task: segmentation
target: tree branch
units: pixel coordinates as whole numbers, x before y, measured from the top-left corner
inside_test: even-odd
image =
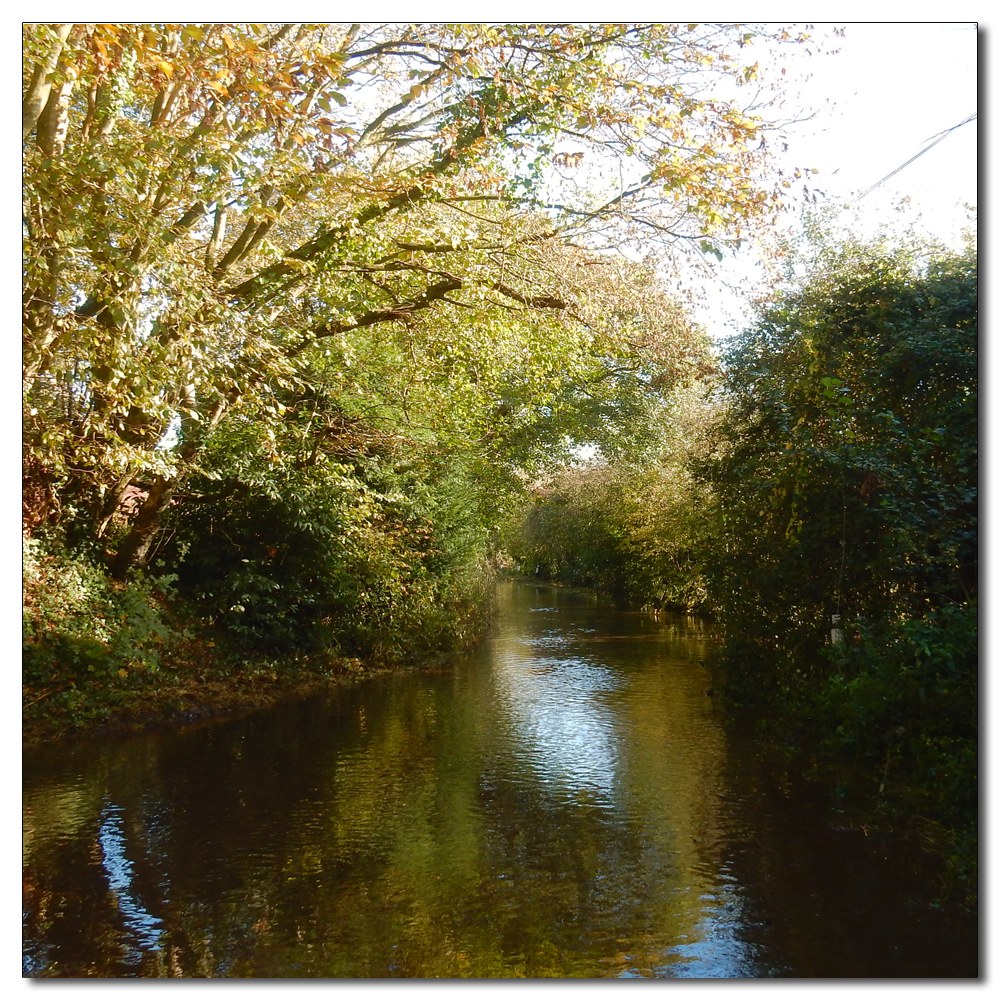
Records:
[[[325,230],[311,240],[285,255],[285,259],[270,266],[228,290],[228,294],[234,299],[247,302],[288,275],[298,271],[297,266],[287,261],[310,261],[331,249],[358,225],[362,225],[380,218],[401,207],[425,201],[431,196],[433,190],[418,184],[383,202],[371,204],[357,214],[353,222]],[[472,129],[453,144],[426,172],[432,176],[440,176],[458,162],[459,154],[485,135],[482,125]],[[522,121],[527,116],[520,114],[506,124],[510,127]]]
[[[568,303],[554,296],[543,295],[539,296],[530,296],[522,294],[502,282],[498,281],[490,285],[491,288],[516,301],[534,308],[563,310],[568,308]]]
[[[54,26],[54,39],[43,61],[36,65],[22,103],[22,142],[34,128],[48,99],[51,87],[50,75],[54,72],[66,41],[74,25],[73,23],[59,23]]]
[[[286,353],[290,357],[298,355],[317,340],[353,329],[358,329],[393,320],[405,320],[414,312],[430,307],[432,303],[443,298],[449,293],[463,287],[463,282],[460,278],[449,276],[430,286],[413,300],[377,310],[372,310],[351,319],[321,326],[314,331],[310,339]]]

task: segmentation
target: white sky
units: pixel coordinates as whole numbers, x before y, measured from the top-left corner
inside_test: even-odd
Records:
[[[866,189],[926,146],[929,138],[955,125],[977,110],[977,31],[972,23],[857,23],[845,25],[845,38],[835,40],[841,51],[835,55],[816,55],[805,61],[812,78],[803,85],[805,102],[819,109],[814,120],[793,127],[797,135],[792,152],[822,172],[816,181],[828,194],[847,198]],[[864,210],[884,217],[893,201],[910,194],[927,212],[939,234],[947,236],[955,221],[955,206],[964,200],[975,203],[978,166],[976,123],[957,130],[863,201]],[[829,30],[829,25],[817,25],[818,32]],[[828,99],[834,106],[822,107]]]
[[[812,119],[788,127],[788,152],[780,155],[784,167],[815,168],[820,172],[808,182],[810,189],[824,191],[827,202],[849,202],[929,145],[933,137],[976,112],[978,96],[977,31],[974,23],[835,22],[815,25],[816,46],[806,45],[788,61],[784,80],[802,108],[814,112]],[[919,217],[919,226],[944,241],[957,242],[966,223],[965,203],[977,204],[977,121],[960,127],[857,203],[853,231],[873,233],[880,225],[903,226]],[[716,339],[733,333],[748,316],[733,297],[713,298],[712,303],[698,310],[698,318]],[[911,198],[909,209],[902,213],[895,209],[903,197]],[[750,271],[738,261],[726,271],[737,274]],[[844,38],[831,38],[833,27],[845,27]],[[835,46],[838,54],[824,54]]]

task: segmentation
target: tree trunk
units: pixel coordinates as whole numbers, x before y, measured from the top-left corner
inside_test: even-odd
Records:
[[[141,506],[129,533],[112,562],[111,567],[112,574],[119,579],[125,579],[130,569],[137,568],[142,569],[147,565],[152,544],[159,531],[163,516],[180,482],[180,478],[167,479],[161,475],[155,481],[146,500]]]
[[[102,505],[98,523],[95,532],[95,536],[98,540],[103,537],[111,521],[121,504],[127,490],[133,481],[134,473],[130,470],[122,476],[108,492]]]
[[[177,474],[172,478],[158,477],[138,512],[129,532],[111,563],[111,573],[118,578],[123,580],[131,569],[142,569],[147,565],[152,544],[160,529],[163,516],[170,504],[172,497],[193,467],[193,461],[201,451],[208,436],[215,428],[229,409],[239,398],[240,392],[233,388],[226,397],[217,400],[201,425],[180,448]]]
[[[69,107],[74,85],[74,80],[68,80],[57,87],[52,88],[45,106],[38,119],[37,124],[36,140],[39,148],[46,157],[52,158],[62,153],[68,131]]]

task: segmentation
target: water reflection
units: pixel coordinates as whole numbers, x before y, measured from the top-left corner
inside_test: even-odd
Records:
[[[618,757],[614,712],[600,700],[602,695],[614,690],[617,684],[614,674],[605,666],[577,657],[541,657],[533,653],[531,646],[518,638],[512,637],[497,644],[495,665],[499,709],[509,717],[511,734],[510,752],[536,773],[540,780],[555,782],[568,793],[590,793],[613,805]]]
[[[567,593],[532,587],[504,587],[499,631],[476,655],[443,671],[382,678],[327,697],[185,731],[28,754],[24,800],[25,974],[40,976],[595,976],[738,977],[789,975],[951,974],[974,963],[974,935],[952,928],[949,948],[935,955],[927,943],[942,927],[899,918],[909,904],[903,882],[856,839],[840,840],[798,800],[793,783],[775,778],[749,743],[733,740],[706,692],[706,637],[679,618],[663,624]],[[875,888],[897,923],[856,904]]]
[[[107,877],[108,884],[129,935],[135,943],[128,956],[128,960],[138,960],[141,956],[141,951],[158,950],[163,934],[162,921],[147,910],[141,901],[136,884],[134,866],[127,856],[124,826],[120,808],[109,803],[103,811],[103,816],[98,835],[101,852],[101,862]]]

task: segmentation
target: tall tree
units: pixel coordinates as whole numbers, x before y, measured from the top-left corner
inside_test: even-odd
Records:
[[[951,604],[967,605],[976,595],[978,306],[975,250],[961,254],[939,249],[848,242],[823,248],[809,278],[785,291],[754,327],[732,342],[724,359],[729,407],[720,428],[715,459],[706,466],[724,511],[727,557],[719,562],[720,599],[738,625],[734,632],[769,645],[776,634],[802,650],[779,657],[797,670],[828,637],[830,613],[893,623]]]
[[[763,224],[781,202],[778,191],[762,178],[764,121],[734,98],[757,71],[738,57],[754,33],[733,25],[619,24],[89,24],[24,26],[24,381],[29,452],[37,468],[66,481],[65,497],[85,507],[99,537],[137,475],[150,489],[115,560],[119,574],[144,563],[162,516],[210,433],[247,392],[292,382],[326,344],[388,323],[423,338],[427,319],[477,314],[544,317],[540,330],[587,330],[580,350],[607,356],[609,341],[664,359],[664,379],[693,352],[680,327],[613,301],[614,278],[593,278],[609,265],[594,251],[639,242],[647,255],[664,259],[686,247],[705,254]],[[164,447],[166,430],[179,423],[176,444]]]
[[[894,796],[909,796],[911,811],[967,833],[975,828],[977,802],[978,354],[978,284],[974,246],[961,253],[921,245],[861,244],[850,238],[822,248],[808,277],[785,290],[755,326],[733,342],[725,360],[729,406],[713,458],[705,468],[719,502],[723,538],[709,571],[727,633],[725,658],[734,689],[745,699],[770,699],[783,707],[785,717],[862,762],[873,802],[879,801],[888,771]]]

